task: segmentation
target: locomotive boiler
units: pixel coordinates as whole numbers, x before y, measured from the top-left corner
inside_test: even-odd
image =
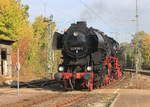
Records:
[[[116,79],[120,79],[122,75],[119,63],[117,56],[117,52],[119,49],[119,43],[112,38],[100,31],[91,27],[87,27],[86,22],[77,22],[77,23],[70,24],[72,25],[62,34],[57,32],[55,32],[53,42],[53,49],[61,50],[62,54],[62,58],[63,62],[58,66],[58,71],[54,76],[56,80],[60,81],[63,85],[65,89],[81,89],[86,88],[90,90],[94,89],[92,88],[97,88],[110,83],[112,81]]]

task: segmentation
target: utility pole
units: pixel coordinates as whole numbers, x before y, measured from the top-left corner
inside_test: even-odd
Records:
[[[138,40],[136,44],[136,60],[135,64],[136,74],[138,74],[138,71],[140,67],[140,58],[141,60],[140,56],[141,57],[140,53],[140,49],[139,49],[141,44],[139,40]],[[136,0],[136,30],[135,37],[136,35],[139,31],[139,19],[138,6],[138,0]]]
[[[139,30],[139,20],[138,7],[138,0],[136,0],[136,32],[140,31]]]
[[[141,41],[139,37],[137,38],[137,42],[135,48],[136,53],[135,57],[136,55],[135,59],[135,63],[136,75],[136,83],[137,81],[136,87],[138,85],[139,77],[138,78],[139,69],[141,69],[141,58],[142,58],[140,50],[141,46]],[[138,4],[138,0],[136,0],[136,30],[135,37],[137,34],[138,37],[139,28],[139,13]]]

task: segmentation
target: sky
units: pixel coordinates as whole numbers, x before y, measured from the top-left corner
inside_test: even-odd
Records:
[[[132,36],[135,32],[136,31],[135,22],[135,1],[137,0],[22,0],[22,3],[25,4],[29,5],[30,8],[29,11],[30,16],[29,19],[32,23],[36,17],[41,15],[49,17],[52,14],[57,25],[57,29],[60,31],[64,31],[64,29],[68,28],[71,23],[74,23],[78,21],[86,21],[89,27],[91,26],[100,30],[104,32],[115,39],[121,43],[122,42],[130,42],[132,38]],[[150,33],[150,28],[149,30],[150,23],[149,18],[150,20],[150,13],[149,15],[150,5],[150,1],[148,0],[138,0],[139,26],[139,31],[144,31],[148,33]]]

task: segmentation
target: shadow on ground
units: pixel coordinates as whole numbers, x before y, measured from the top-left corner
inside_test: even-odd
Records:
[[[33,80],[29,82],[19,82],[19,88],[33,88],[37,90],[43,90],[44,88],[44,90],[59,91],[65,91],[60,83],[59,81],[58,83],[58,81],[45,78],[43,79]],[[18,82],[16,81],[12,81],[10,85],[8,85],[12,88],[17,88],[18,86]]]

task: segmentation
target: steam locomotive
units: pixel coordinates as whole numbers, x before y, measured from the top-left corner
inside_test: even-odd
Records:
[[[100,31],[91,27],[87,27],[87,26],[86,22],[77,22],[77,23],[70,24],[72,25],[62,34],[57,32],[55,32],[53,40],[53,49],[57,50],[61,50],[62,54],[62,58],[63,62],[58,66],[58,71],[54,76],[56,80],[60,81],[63,85],[64,89],[68,90],[69,89],[73,90],[74,89],[83,89],[87,88],[90,92],[94,88],[98,88],[108,84],[112,81],[117,79],[121,79],[122,75],[121,69],[119,63],[117,56],[118,56],[117,53],[119,49],[119,43],[112,38]]]

